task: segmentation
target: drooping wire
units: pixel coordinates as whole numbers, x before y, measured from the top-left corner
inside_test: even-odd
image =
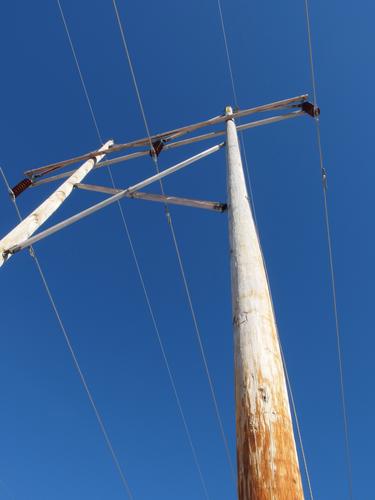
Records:
[[[277,326],[276,324],[276,329],[279,342],[283,365],[286,377],[289,394],[292,404],[293,412],[297,430],[299,444],[303,460],[305,473],[307,481],[311,500],[313,500],[313,496],[309,471],[306,458],[299,421],[291,384],[288,373],[286,363]],[[221,0],[217,0],[220,20],[224,42],[229,74],[231,82],[234,102],[238,109],[238,103],[237,94],[229,48],[224,19],[223,12],[221,4]],[[257,221],[252,185],[247,159],[246,150],[244,143],[243,131],[240,131],[240,137],[243,155],[244,156],[247,178],[250,194],[251,203],[256,230],[259,238],[259,227]],[[276,318],[274,309],[271,289],[265,261],[263,256],[264,266],[268,287],[270,294],[274,317],[276,323]]]
[[[209,496],[206,484],[198,458],[189,427],[183,409],[180,396],[177,390],[175,379],[164,346],[149,295],[138,259],[122,205],[118,200],[118,206],[122,222],[129,244],[146,302],[150,315],[162,356],[168,375],[176,402],[187,438],[198,473],[204,494],[207,500],[209,500]],[[101,133],[95,115],[83,76],[75,49],[60,2],[57,0],[70,45],[86,98],[97,133],[100,142],[103,144]],[[113,175],[111,167],[107,166],[108,172],[112,186],[116,189],[116,184]],[[130,55],[129,57],[129,64],[131,64]],[[143,115],[145,120],[143,108],[142,109]],[[127,50],[125,38],[124,42]],[[132,72],[134,76],[134,73],[131,65]],[[147,128],[146,120],[145,124]]]
[[[264,255],[260,245],[261,256],[262,254],[263,266],[265,271],[266,279],[270,297],[272,311],[275,322],[276,332],[280,349],[283,367],[287,384],[287,387],[292,407],[295,425],[297,430],[299,444],[303,462],[304,466],[304,470],[309,491],[310,500],[314,500],[309,470],[304,447],[303,442],[300,424],[294,397],[292,387],[290,380],[285,357],[280,336],[276,317],[276,313],[274,303],[271,286]]]
[[[181,275],[191,315],[202,359],[214,406],[216,416],[218,423],[224,446],[232,478],[235,484],[236,482],[236,477],[228,442],[225,432],[217,400],[213,382],[208,363],[196,314],[191,295],[190,288],[188,283],[182,258],[174,227],[172,216],[167,203],[164,204],[167,221],[169,225]],[[157,156],[154,154],[153,159],[155,163],[156,172],[160,173]],[[159,182],[162,195],[165,196],[164,186],[161,180]]]
[[[311,28],[309,1],[308,0],[304,0],[305,15],[306,19],[307,34],[309,54],[310,73],[313,92],[313,101],[315,107],[317,103],[316,82],[313,55],[312,42]]]
[[[167,371],[168,375],[176,401],[177,405],[193,457],[199,476],[206,499],[208,500],[209,496],[206,484],[198,458],[191,434],[183,409],[180,397],[176,385],[174,376],[167,356],[153,309],[151,303],[149,295],[136,253],[132,239],[126,220],[122,205],[118,201],[122,221],[129,243],[131,251],[145,298],[157,339],[162,355]],[[108,168],[111,180],[114,187],[115,185],[112,173],[110,168]]]
[[[186,276],[185,270],[175,232],[172,218],[168,209],[167,214],[167,219],[170,226],[174,245],[175,248],[187,298],[196,334],[197,339],[207,378],[219,426],[223,441],[232,478],[235,484],[236,480],[235,477],[236,477],[228,442],[226,435],[217,400],[214,386],[203,344],[201,334],[191,296],[190,289]]]
[[[101,144],[104,144],[101,136],[96,118],[94,113],[93,108],[87,89],[81,70],[75,50],[68,27],[66,19],[61,5],[60,0],[56,0],[58,5],[62,20],[70,46],[75,62],[75,63],[88,105],[94,125],[99,139]]]
[[[228,66],[230,77],[232,89],[235,105],[238,106],[238,102],[236,89],[235,86],[233,73],[231,61],[226,32],[222,8],[220,0],[217,0],[217,2],[219,13],[222,31],[225,47],[226,55]]]
[[[116,0],[113,0],[113,4],[117,21],[121,35],[122,40],[129,67],[132,77],[134,86],[137,96],[138,102],[144,123],[147,134],[149,138],[151,152],[153,148],[150,131],[148,125],[140,93],[135,74],[130,54],[126,40],[123,27],[123,23],[121,21],[117,5]]]
[[[209,386],[220,431],[223,441],[230,470],[234,483],[235,481],[235,475],[234,468],[226,435],[218,404],[214,387],[208,364],[194,307],[188,282],[186,276],[179,246],[174,228],[172,217],[168,204],[165,204],[165,209],[166,215],[178,261],[179,267],[193,322]],[[151,151],[153,151],[153,147],[149,128],[137,82],[124,32],[123,23],[120,17],[116,2],[116,0],[112,0],[124,48],[129,65],[140,109],[144,122],[146,131],[149,138]],[[156,171],[159,172],[158,159],[154,153],[153,158],[155,165]],[[159,180],[162,194],[165,194],[162,181]]]
[[[324,206],[324,214],[329,261],[331,285],[332,291],[332,300],[335,323],[335,327],[338,359],[339,371],[340,391],[343,417],[343,421],[345,441],[345,448],[347,472],[348,490],[349,498],[353,500],[353,483],[349,433],[348,416],[345,393],[344,374],[340,327],[338,314],[336,286],[331,234],[327,196],[327,174],[324,166],[319,116],[315,116],[316,129],[320,168],[322,180],[322,186]],[[314,107],[317,107],[317,92],[316,77],[313,55],[309,0],[304,0],[309,57],[311,80],[313,92]]]
[[[71,356],[72,360],[80,379],[94,413],[103,436],[121,480],[129,499],[134,500],[134,497],[131,491],[123,469],[120,463],[109,436],[100,413],[95,402],[95,401],[79,363],[78,359],[64,324],[62,318],[52,294],[41,265],[36,253],[33,247],[30,247],[30,253],[34,260],[48,297],[53,310]],[[23,220],[15,198],[12,196],[12,192],[4,172],[0,166],[0,171],[8,191],[11,196],[20,222]]]
[[[310,475],[303,443],[302,437],[299,420],[296,407],[293,393],[288,371],[286,362],[282,346],[281,339],[280,339],[277,326],[276,325],[277,334],[279,339],[280,351],[281,353],[283,366],[287,383],[288,391],[292,406],[293,413],[299,441],[300,449],[304,466],[304,469],[309,491],[310,499],[314,500],[311,483]]]

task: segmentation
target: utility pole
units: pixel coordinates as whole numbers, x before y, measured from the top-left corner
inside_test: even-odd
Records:
[[[282,360],[269,288],[261,250],[249,202],[241,158],[236,126],[232,117],[226,121],[227,141],[227,163],[228,205],[234,338],[236,417],[238,485],[238,500],[303,500],[303,493]],[[232,109],[228,107],[225,114],[232,116]]]
[[[234,111],[228,106],[226,113],[203,121],[130,142],[117,144],[110,140],[98,150],[24,172],[27,177],[10,190],[13,198],[30,188],[68,177],[64,183],[0,241],[0,267],[14,254],[123,198],[137,198],[201,208],[222,212],[228,207],[229,219],[234,337],[238,482],[238,500],[303,500],[303,493],[280,348],[263,258],[249,202],[239,148],[237,132],[248,129],[308,115],[316,117],[320,110],[307,101],[307,94],[295,97],[248,109]],[[227,151],[228,204],[140,192],[145,187],[196,162],[221,149],[225,143],[220,143],[133,185],[120,189],[81,183],[92,170],[109,165],[202,141],[210,140],[226,134]],[[78,191],[87,190],[111,195],[105,199],[42,231],[37,232],[71,194],[74,188]],[[272,111],[277,115],[236,126],[234,119]],[[219,126],[226,123],[226,128],[183,139],[183,135],[194,133],[203,128]],[[86,162],[75,170],[50,176],[54,172],[81,161]],[[134,152],[102,161],[104,157],[125,150]]]

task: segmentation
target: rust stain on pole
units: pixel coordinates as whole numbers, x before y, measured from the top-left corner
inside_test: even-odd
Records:
[[[228,203],[233,313],[235,369],[236,419],[238,480],[238,500],[300,500],[304,498],[295,443],[281,354],[267,279],[261,250],[249,203],[239,148],[236,128],[233,120],[229,119],[227,125]],[[226,113],[231,114],[230,107]]]
[[[245,394],[249,392],[245,385],[241,398],[237,402],[237,452],[238,474],[238,499],[243,500],[299,500],[303,499],[303,494],[292,429],[289,410],[282,398],[278,398],[274,390],[272,395],[268,391],[273,384],[263,380],[260,373],[257,381],[258,393],[254,406],[250,403],[250,398]]]

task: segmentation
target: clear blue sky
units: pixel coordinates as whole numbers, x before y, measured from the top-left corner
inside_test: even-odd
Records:
[[[136,500],[159,499],[199,500],[204,497],[168,379],[117,207],[113,206],[36,245],[46,276]],[[315,499],[347,499],[343,428],[339,392],[337,358],[320,179],[314,123],[307,118],[247,131],[245,140],[262,243],[268,267],[280,332],[298,410]],[[311,13],[323,144],[328,182],[353,466],[354,498],[364,500],[374,499],[372,482],[374,440],[372,430],[375,397],[372,389],[374,340],[373,297],[375,239],[372,235],[374,187],[371,104],[375,73],[371,65],[374,6],[369,0],[361,3],[313,1]],[[1,269],[0,426],[0,499],[31,500],[118,500],[126,497],[77,375],[31,257],[23,251]],[[21,1],[3,3],[1,27],[1,163],[13,185],[21,179],[24,170],[95,149],[99,146],[55,0]],[[134,2],[118,0],[151,132],[158,132],[219,114],[233,101],[216,0],[181,2]],[[211,499],[235,499],[235,495],[163,207],[138,200],[125,200],[123,206]],[[245,0],[222,1],[239,102],[242,108],[311,92],[303,0],[270,3]],[[171,210],[233,460],[235,445],[230,284],[226,216],[180,207]],[[123,142],[146,135],[121,43],[111,0],[84,1],[61,0],[103,137]],[[218,200],[225,200],[225,156],[223,151],[166,180],[166,193]],[[123,187],[154,172],[150,158],[113,167],[116,182]],[[103,198],[97,194],[76,191],[52,221],[57,221]],[[2,236],[17,222],[14,210],[3,187],[0,191],[0,228]],[[51,186],[27,192],[19,201],[24,215],[51,192]],[[203,148],[197,145],[160,156],[161,169]],[[107,172],[96,172],[89,180],[109,184]]]

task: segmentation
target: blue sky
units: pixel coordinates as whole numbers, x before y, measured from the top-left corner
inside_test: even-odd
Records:
[[[135,499],[199,499],[204,497],[169,382],[117,207],[112,206],[35,246],[57,304],[134,495]],[[270,278],[280,333],[296,401],[315,499],[347,499],[344,440],[339,391],[338,368],[318,156],[313,120],[306,118],[246,131],[245,141],[262,244]],[[375,74],[371,65],[374,8],[371,2],[353,3],[312,1],[311,16],[325,166],[328,173],[328,193],[337,284],[353,468],[354,498],[370,500],[374,439],[370,431],[375,400],[372,388],[374,245],[372,234],[373,191],[371,98]],[[31,257],[23,251],[1,269],[0,430],[0,499],[125,499],[124,491],[80,382]],[[2,7],[1,163],[12,185],[20,181],[25,170],[95,149],[99,145],[55,0],[6,2]],[[219,114],[233,99],[216,1],[139,3],[117,0],[150,128],[152,134]],[[235,499],[235,494],[163,206],[136,200],[124,200],[123,207],[211,499]],[[221,0],[240,108],[251,107],[311,91],[303,0],[263,3],[246,0]],[[234,461],[235,442],[230,287],[226,215],[173,206],[171,211],[224,424]],[[122,142],[146,136],[110,0],[78,2],[61,0],[103,138]],[[225,155],[222,151],[165,180],[166,193],[225,201]],[[116,183],[124,187],[153,173],[152,160],[145,158],[113,167]],[[53,219],[54,223],[103,198],[92,193],[76,192]],[[0,231],[5,235],[17,221],[4,187],[0,192]],[[51,192],[51,186],[26,192],[18,204],[25,215]],[[206,147],[197,145],[160,155],[161,169]],[[107,172],[94,172],[89,182],[109,184]]]

